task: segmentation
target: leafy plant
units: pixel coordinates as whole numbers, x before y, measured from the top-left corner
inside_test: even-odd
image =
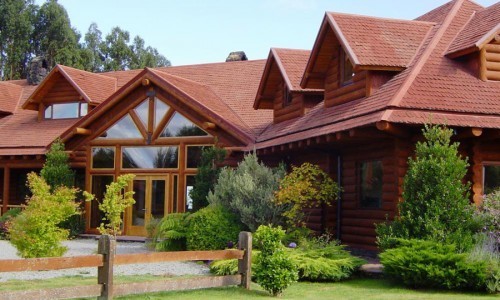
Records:
[[[213,188],[217,181],[220,171],[219,164],[223,162],[226,155],[226,149],[215,147],[205,147],[202,152],[200,162],[197,168],[197,173],[194,178],[195,182],[193,188],[190,192],[190,196],[193,201],[193,211],[195,212],[200,209],[207,206],[209,204],[207,198],[208,194]]]
[[[173,213],[167,215],[158,222],[155,229],[151,234],[153,241],[152,242],[156,251],[177,251],[186,250],[186,241],[188,230],[186,221],[186,217],[190,214],[188,213]]]
[[[433,241],[413,240],[408,240],[398,239],[396,248],[387,250],[379,255],[384,268],[384,273],[393,278],[409,286],[417,288],[438,288],[449,289],[482,290],[486,290],[487,262],[480,260],[474,261],[468,259],[468,253],[457,253],[458,249],[455,245]]]
[[[327,173],[322,170],[319,166],[305,162],[300,167],[292,166],[292,172],[286,175],[280,182],[279,189],[276,193],[276,201],[279,205],[283,205],[289,207],[283,214],[287,219],[289,225],[293,226],[298,224],[305,225],[304,221],[304,209],[307,208],[319,207],[323,204],[330,205],[337,199],[340,189]]]
[[[4,239],[8,237],[8,234],[11,221],[21,213],[21,208],[16,208],[8,210],[4,215],[0,216],[0,239]]]
[[[219,205],[210,205],[192,214],[187,217],[187,250],[216,250],[223,249],[227,246],[228,242],[234,242],[238,240],[238,236],[242,226],[237,217],[225,208]]]
[[[496,249],[500,249],[500,188],[486,195],[483,199],[483,201],[476,212],[483,226],[482,230],[484,234],[490,236],[496,247]]]
[[[265,225],[269,224],[280,225],[284,225],[284,219],[282,215],[285,211],[285,207],[274,202],[274,193],[279,188],[279,183],[285,172],[283,166],[278,168],[272,169],[259,162],[255,153],[245,155],[245,157],[235,170],[225,167],[221,171],[213,192],[209,192],[208,200],[211,204],[220,205],[227,208],[240,218],[241,222],[247,226],[252,232],[256,230],[259,225]]]
[[[126,188],[136,175],[132,174],[126,174],[117,177],[116,181],[107,186],[102,202],[99,205],[99,209],[104,213],[103,221],[98,229],[101,234],[107,234],[116,236],[116,235],[121,233],[122,215],[127,208],[135,203],[133,196],[134,192],[125,190]],[[86,201],[91,201],[95,199],[94,195],[84,191],[84,196],[86,197]]]
[[[65,151],[65,146],[63,142],[58,138],[51,146],[50,150],[46,154],[46,160],[40,174],[51,188],[52,191],[61,186],[72,187],[74,183],[74,171],[71,170],[68,162],[69,160],[69,155]]]
[[[9,234],[11,242],[17,249],[20,255],[25,258],[61,256],[67,249],[59,243],[68,237],[68,230],[59,228],[58,224],[75,214],[79,214],[78,205],[74,200],[78,189],[61,186],[57,188],[52,192],[50,186],[39,176],[33,172],[28,175],[28,183],[32,196],[28,201],[25,210],[12,220]]]
[[[478,229],[478,224],[473,217],[474,208],[470,205],[468,192],[470,183],[463,183],[463,179],[467,172],[468,163],[458,155],[458,143],[450,143],[450,139],[453,134],[452,130],[439,125],[426,125],[423,131],[425,141],[416,143],[416,157],[408,160],[408,171],[404,179],[403,201],[399,205],[399,214],[392,223],[388,222],[377,225],[377,232],[378,244],[383,250],[391,246],[391,239],[397,238],[434,240],[438,242],[455,243],[460,250],[464,251],[472,247],[474,234]]]
[[[274,296],[281,295],[284,290],[292,283],[298,280],[298,273],[295,265],[287,252],[281,242],[285,235],[285,232],[279,227],[275,227],[260,225],[255,234],[255,241],[261,252],[259,259],[256,263],[255,273],[255,281]]]

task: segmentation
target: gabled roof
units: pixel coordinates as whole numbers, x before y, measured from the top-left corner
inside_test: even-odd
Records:
[[[103,101],[116,90],[116,79],[112,77],[107,76],[84,71],[60,65],[56,65],[49,73],[42,82],[38,85],[36,89],[22,106],[25,109],[30,109],[37,110],[41,99],[48,93],[53,86],[55,80],[61,76],[73,87],[83,100],[90,104],[97,105]]]
[[[271,48],[268,57],[260,85],[257,91],[255,101],[253,105],[254,109],[265,108],[272,108],[272,100],[277,87],[277,82],[283,80],[291,92],[322,92],[322,89],[303,89],[300,84],[304,70],[310,55],[310,50]]]
[[[13,113],[21,96],[23,89],[23,87],[19,85],[13,84],[9,82],[0,82],[0,112],[9,114]]]

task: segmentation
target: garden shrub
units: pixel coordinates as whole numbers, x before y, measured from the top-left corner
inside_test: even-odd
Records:
[[[419,240],[408,240],[398,239],[396,248],[387,250],[379,255],[384,268],[384,273],[393,278],[411,287],[418,288],[438,288],[451,289],[478,290],[486,290],[487,263],[481,260],[475,261],[468,259],[468,253],[457,253],[457,247],[453,244],[444,244],[440,242]]]
[[[450,139],[453,134],[452,130],[439,125],[426,125],[423,131],[425,141],[416,143],[416,157],[408,159],[408,170],[404,180],[403,200],[399,205],[399,214],[392,223],[388,222],[377,225],[377,232],[378,244],[383,250],[391,247],[391,239],[397,238],[412,239],[421,239],[456,244],[459,250],[464,251],[471,248],[474,242],[473,237],[478,228],[478,224],[473,217],[474,209],[470,203],[468,191],[470,183],[463,184],[463,179],[467,172],[468,163],[458,155],[458,143],[450,143]]]
[[[242,229],[242,227],[236,216],[224,207],[219,205],[210,205],[190,215],[186,218],[187,224],[187,250],[218,250],[226,248],[229,242],[236,243],[238,240],[239,233]]]
[[[124,191],[135,176],[134,174],[126,174],[117,177],[116,181],[106,186],[106,190],[102,202],[98,204],[99,210],[103,212],[104,216],[98,229],[101,234],[117,235],[121,233],[122,216],[127,207],[132,205],[136,202],[133,198],[134,191]],[[91,201],[95,199],[94,195],[84,191],[84,196],[86,197],[86,201]]]
[[[169,214],[160,220],[155,227],[155,230],[151,233],[152,243],[155,250],[160,251],[182,251],[186,250],[186,241],[188,230],[186,221],[186,217],[190,214],[188,213],[173,213]]]
[[[208,193],[208,201],[212,204],[216,204],[228,208],[232,212],[239,217],[242,223],[247,226],[250,231],[254,232],[259,225],[266,225],[270,224],[279,225],[284,225],[284,218],[282,215],[286,210],[285,206],[277,204],[274,199],[274,193],[278,190],[279,184],[285,173],[283,166],[276,168],[270,168],[259,162],[255,153],[245,156],[236,169],[224,168],[221,171],[213,192]]]
[[[483,200],[476,213],[481,220],[483,226],[482,230],[484,234],[489,236],[494,243],[498,252],[500,248],[500,189],[498,189],[486,195]]]
[[[282,215],[287,218],[288,225],[294,226],[297,225],[305,225],[305,221],[304,209],[319,207],[324,204],[331,205],[337,199],[340,189],[327,173],[322,170],[319,166],[308,163],[303,163],[300,167],[292,166],[292,171],[283,178],[280,183],[279,189],[276,193],[276,201],[279,205],[283,205],[289,207]]]
[[[0,216],[0,239],[5,239],[8,237],[8,233],[11,221],[21,213],[21,208],[16,208],[8,210],[4,215]]]
[[[297,269],[295,265],[287,252],[281,242],[284,237],[285,233],[280,227],[275,227],[260,225],[255,234],[255,241],[261,252],[258,259],[254,273],[256,282],[269,292],[274,296],[278,296],[292,283],[298,279]]]
[[[223,162],[226,155],[226,149],[215,147],[205,147],[202,152],[199,165],[197,167],[197,173],[194,178],[195,182],[193,188],[190,192],[190,196],[193,201],[193,212],[195,212],[209,204],[207,198],[209,192],[213,190],[213,188],[217,181],[220,171],[219,165]]]
[[[51,192],[50,187],[43,178],[32,172],[28,176],[28,182],[32,197],[28,200],[26,208],[17,217],[13,219],[9,231],[9,236],[12,244],[17,248],[19,255],[25,258],[61,256],[67,249],[59,243],[68,237],[68,230],[59,228],[57,225],[71,216],[79,213],[78,208],[78,204],[74,201],[77,193],[77,189],[61,186]]]

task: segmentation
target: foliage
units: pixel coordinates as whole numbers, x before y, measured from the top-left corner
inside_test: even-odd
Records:
[[[52,192],[49,186],[43,178],[32,172],[28,176],[28,181],[29,187],[32,193],[32,197],[28,201],[25,210],[12,221],[9,231],[11,242],[17,249],[20,255],[25,258],[38,257],[42,257],[61,256],[67,249],[63,246],[59,243],[68,237],[68,231],[64,229],[59,228],[58,224],[75,214],[79,214],[78,205],[74,200],[78,189],[61,186],[57,188]]]
[[[107,234],[116,236],[116,235],[121,233],[122,215],[127,207],[132,205],[136,202],[133,198],[134,191],[124,191],[135,176],[134,174],[126,174],[118,177],[116,181],[107,186],[104,198],[100,204],[99,202],[99,210],[104,213],[103,221],[98,229],[101,234]],[[91,201],[95,199],[94,195],[89,194],[88,192],[84,192],[87,201]]]
[[[298,273],[295,265],[287,252],[281,242],[285,235],[285,232],[279,227],[275,227],[260,225],[255,234],[255,241],[261,252],[259,259],[256,263],[255,273],[255,281],[274,296],[281,295],[284,290],[292,283],[298,279]]]
[[[278,189],[279,183],[285,172],[283,166],[274,169],[267,167],[263,164],[258,162],[257,155],[253,153],[245,156],[242,162],[240,162],[235,170],[227,167],[222,169],[213,192],[208,193],[208,201],[212,204],[217,204],[228,208],[240,218],[241,222],[247,226],[252,232],[256,230],[259,225],[265,225],[269,224],[280,225],[284,225],[284,219],[282,215],[285,211],[285,207],[274,202],[274,193]]]
[[[292,172],[288,174],[281,180],[279,189],[276,193],[276,202],[280,205],[290,206],[289,210],[286,211],[282,214],[287,218],[289,225],[304,224],[304,208],[308,208],[319,207],[324,204],[331,205],[337,199],[340,189],[327,173],[322,170],[319,166],[305,162],[300,167],[292,166]]]
[[[215,250],[224,249],[230,241],[234,242],[238,240],[238,236],[241,229],[241,225],[236,216],[229,211],[225,207],[218,205],[210,205],[190,215],[186,219],[188,223],[187,234],[187,250]]]
[[[285,236],[283,240],[283,243],[285,246],[291,244],[289,243],[294,243],[299,245],[299,246],[305,243],[307,243],[313,234],[312,230],[306,227],[292,227],[287,230]]]
[[[468,259],[468,254],[464,253],[457,253],[457,247],[453,244],[445,244],[441,242],[418,240],[407,240],[399,239],[397,248],[389,249],[379,255],[384,268],[384,273],[397,280],[402,282],[406,285],[417,288],[436,288],[453,289],[476,290],[485,290],[487,271],[487,265],[485,261],[473,261]]]
[[[21,212],[21,208],[16,208],[8,210],[5,214],[4,214],[0,216],[0,239],[4,239],[7,238],[9,229],[12,219],[13,219],[18,216]]]
[[[492,293],[496,293],[500,292],[500,249],[498,244],[498,240],[492,235],[487,233],[483,234],[472,250],[468,255],[468,259],[473,262],[483,262],[487,265],[486,280],[486,287],[487,291]]]
[[[199,165],[197,167],[197,173],[194,179],[195,181],[193,188],[190,192],[190,196],[193,201],[193,210],[194,212],[208,205],[207,197],[210,191],[213,190],[220,172],[219,164],[223,162],[226,155],[225,149],[216,147],[208,147],[203,149],[201,156]]]
[[[490,236],[494,243],[497,249],[500,249],[500,189],[499,189],[486,195],[483,199],[483,201],[476,212],[477,215],[481,222],[483,226],[482,230],[486,235]]]
[[[168,215],[161,219],[155,227],[155,230],[151,234],[153,241],[152,242],[156,251],[181,251],[186,250],[186,241],[188,230],[186,222],[186,218],[190,213],[173,213]]]
[[[52,191],[61,186],[71,187],[74,183],[74,171],[71,170],[68,162],[69,160],[69,155],[65,151],[65,146],[63,142],[58,138],[51,146],[50,150],[46,153],[46,161],[40,173],[41,176],[47,183],[51,188]]]
[[[409,167],[404,180],[403,202],[399,203],[399,214],[392,223],[384,223],[377,226],[378,244],[383,249],[390,247],[392,238],[420,239],[433,240],[438,242],[455,243],[460,250],[470,249],[473,244],[473,235],[478,229],[478,225],[473,216],[474,208],[470,205],[468,191],[470,184],[463,184],[463,179],[467,172],[468,162],[460,157],[458,151],[458,143],[449,143],[453,130],[437,125],[426,125],[423,131],[425,141],[416,143],[416,157],[408,160]]]

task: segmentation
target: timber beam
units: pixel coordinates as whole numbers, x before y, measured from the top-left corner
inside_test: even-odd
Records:
[[[400,127],[394,124],[387,121],[379,121],[375,123],[378,130],[388,133],[391,135],[402,138],[407,138],[410,136],[409,133]]]
[[[482,128],[478,128],[474,127],[472,128],[466,128],[458,133],[455,137],[457,139],[462,139],[479,137],[483,134],[483,130]]]
[[[75,135],[87,135],[87,136],[92,134],[92,130],[84,128],[78,127],[76,129],[75,127],[73,131]]]

